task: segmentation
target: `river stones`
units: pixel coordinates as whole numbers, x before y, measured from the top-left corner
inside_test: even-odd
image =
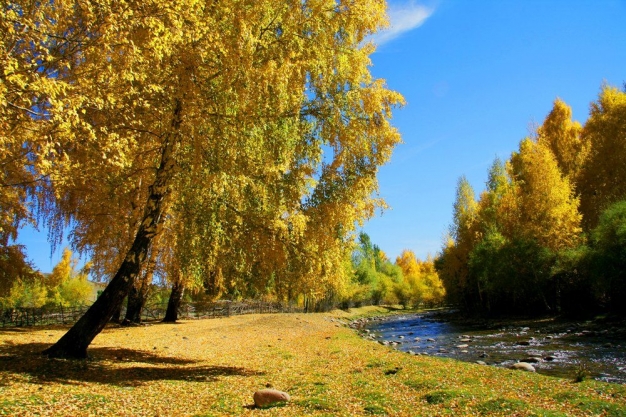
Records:
[[[459,349],[464,349],[468,348],[468,344],[459,344],[461,345],[457,345],[456,348]]]
[[[487,365],[487,363],[483,361],[479,360],[478,361],[477,359],[476,364],[483,365]]]
[[[536,372],[535,368],[530,364],[525,362],[519,362],[514,364],[509,368],[516,370],[521,370],[529,372]]]
[[[435,339],[433,338],[429,338],[428,337],[427,342],[435,342]]]
[[[287,402],[290,401],[290,397],[288,393],[281,391],[273,389],[264,389],[257,391],[253,394],[253,398],[255,406],[259,408],[263,408],[272,405],[283,402]]]
[[[542,359],[537,357],[531,357],[533,356],[529,357],[528,357],[522,360],[522,362],[529,363],[538,363],[542,362]]]

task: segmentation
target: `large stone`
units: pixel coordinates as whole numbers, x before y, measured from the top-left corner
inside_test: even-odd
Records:
[[[530,364],[525,362],[520,362],[513,364],[511,367],[511,369],[527,371],[528,372],[536,372],[534,367]]]
[[[262,389],[254,393],[253,398],[256,407],[263,408],[277,403],[286,402],[290,401],[290,396],[285,392],[273,389]]]

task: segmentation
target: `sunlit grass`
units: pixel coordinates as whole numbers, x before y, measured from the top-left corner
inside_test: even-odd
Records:
[[[38,354],[62,335],[67,328],[0,329],[0,415],[28,415],[213,416],[242,415],[281,416],[327,416],[374,415],[412,416],[455,415],[549,416],[626,415],[626,390],[623,386],[586,380],[581,383],[534,374],[423,356],[412,356],[363,339],[343,324],[355,317],[380,313],[375,307],[347,313],[259,315],[124,328],[109,328],[96,338],[90,349],[91,358],[86,361],[50,360]],[[252,408],[252,393],[267,386],[288,392],[293,400],[286,405],[262,410]]]

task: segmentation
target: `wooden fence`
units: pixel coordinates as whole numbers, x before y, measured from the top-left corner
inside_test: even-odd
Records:
[[[215,302],[180,303],[178,319],[193,319],[227,317],[232,315],[303,312],[302,308],[287,304],[258,301],[219,301]],[[60,307],[30,308],[16,308],[0,310],[0,327],[32,326],[41,325],[58,325],[73,324],[82,316],[89,306],[73,307]],[[153,304],[145,306],[142,312],[142,321],[158,321],[163,319],[167,308],[167,304]],[[124,317],[125,312],[123,308],[121,317]]]

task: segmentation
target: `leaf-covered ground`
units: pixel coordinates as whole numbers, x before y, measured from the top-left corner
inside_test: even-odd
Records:
[[[554,416],[626,416],[626,387],[592,381],[580,383],[533,374],[422,356],[415,357],[363,339],[342,324],[355,317],[343,312],[321,314],[251,315],[209,320],[185,321],[178,324],[156,324],[126,328],[108,328],[95,339],[90,349],[90,359],[85,361],[47,359],[39,353],[58,339],[67,328],[36,328],[0,329],[0,415],[23,416],[39,415],[56,416],[211,416],[234,415],[259,416],[339,416],[362,415],[423,416],[453,415]],[[267,386],[287,391],[293,399],[287,405],[265,409],[253,409],[252,393]]]

